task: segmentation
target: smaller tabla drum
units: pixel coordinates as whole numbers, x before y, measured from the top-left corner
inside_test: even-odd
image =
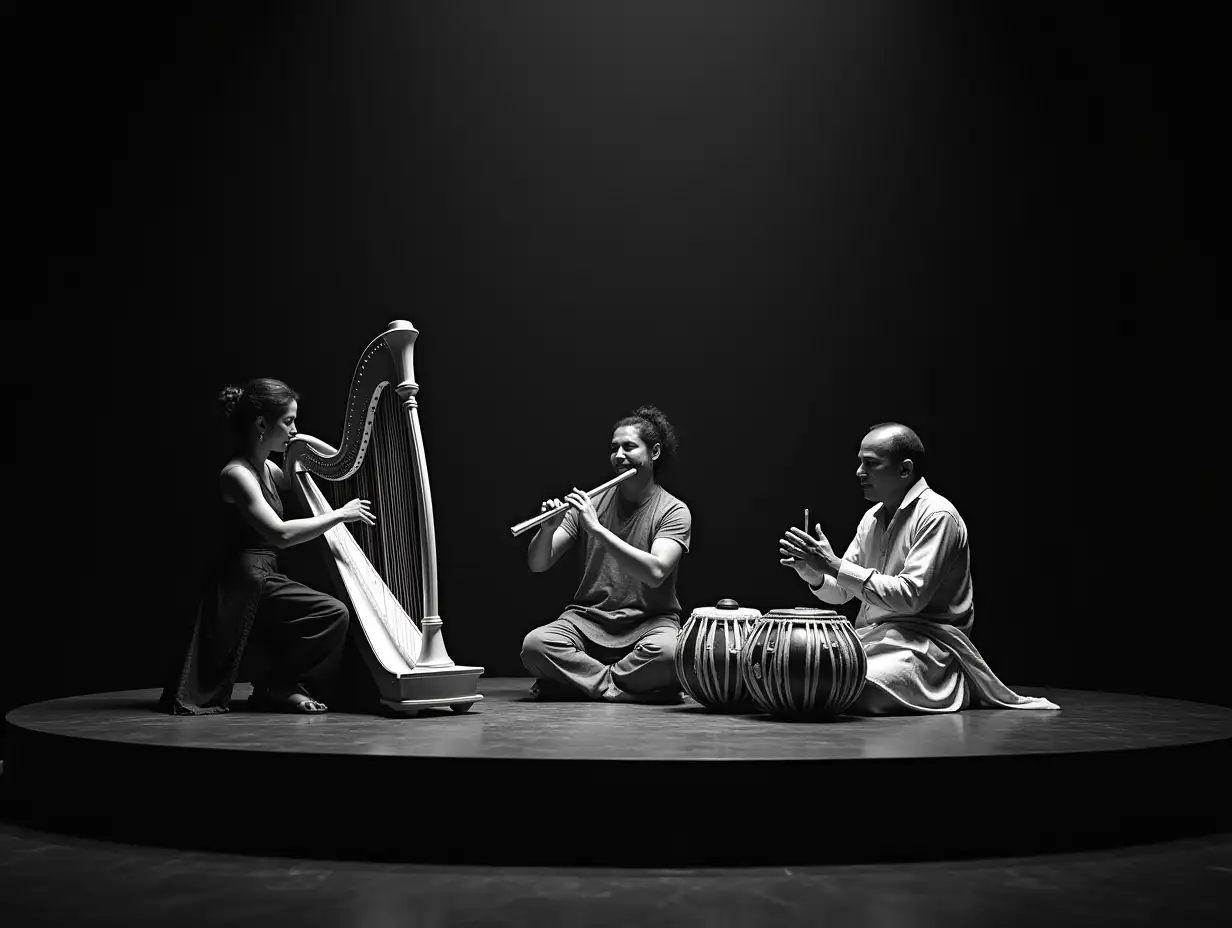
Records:
[[[715,607],[699,607],[694,610],[678,635],[675,658],[676,670],[682,687],[688,695],[708,709],[736,713],[757,711],[757,707],[750,698],[740,672],[740,655],[754,625],[762,614],[757,609],[740,607],[733,599],[719,600]]]
[[[779,717],[804,721],[828,719],[839,715],[851,706],[862,690],[867,672],[867,658],[850,622],[836,611],[813,608],[788,608],[768,611],[752,631],[741,653],[741,674],[753,700],[761,710]]]

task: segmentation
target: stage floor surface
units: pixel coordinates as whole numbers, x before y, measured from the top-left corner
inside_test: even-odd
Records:
[[[244,709],[248,686],[238,686],[231,714],[175,718],[154,712],[157,690],[145,689],[55,699],[15,709],[7,715],[4,794],[38,817],[76,824],[105,821],[112,833],[214,845],[232,831],[223,824],[276,819],[277,853],[314,852],[323,840],[335,853],[403,857],[406,833],[434,833],[434,852],[465,856],[476,833],[509,835],[507,843],[486,841],[484,854],[605,863],[625,861],[632,852],[643,862],[760,862],[797,852],[810,827],[843,832],[844,840],[808,848],[817,860],[885,858],[885,833],[895,834],[892,853],[909,860],[937,854],[936,836],[903,821],[921,816],[944,822],[942,852],[977,855],[1054,850],[1214,829],[1226,809],[1223,784],[1232,745],[1232,710],[1211,705],[1124,694],[1015,686],[1020,693],[1048,696],[1061,710],[974,710],[939,716],[844,718],[828,723],[791,723],[759,715],[710,713],[690,700],[675,706],[533,701],[528,678],[483,678],[480,701],[469,713],[429,712],[410,719],[332,712],[317,716],[249,713]],[[624,828],[627,817],[674,817],[682,826],[656,847],[639,846],[642,827]],[[300,821],[307,806],[287,796],[287,782],[328,795],[310,828]],[[604,822],[604,837],[577,844],[588,820]]]

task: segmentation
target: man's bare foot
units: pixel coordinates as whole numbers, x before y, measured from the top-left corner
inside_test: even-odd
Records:
[[[249,707],[256,711],[307,714],[319,714],[327,711],[327,705],[313,698],[300,688],[254,689],[248,701]]]

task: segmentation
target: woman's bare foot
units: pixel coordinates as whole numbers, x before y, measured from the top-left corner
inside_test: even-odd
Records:
[[[300,688],[254,689],[248,704],[257,711],[308,714],[319,714],[327,711],[327,705],[313,698]]]

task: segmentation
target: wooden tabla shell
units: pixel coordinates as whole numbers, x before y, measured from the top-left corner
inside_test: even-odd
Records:
[[[842,615],[831,610],[809,608],[771,609],[753,628],[742,650],[740,664],[742,678],[756,705],[764,711],[780,717],[801,720],[818,720],[836,717],[852,705],[862,690],[867,672],[867,658],[851,623]]]
[[[677,674],[682,687],[688,695],[707,708],[727,712],[754,712],[758,709],[750,697],[740,671],[740,655],[754,625],[761,617],[760,611],[753,608],[742,608],[732,600],[721,600],[716,607],[696,607],[678,635],[675,658]]]

